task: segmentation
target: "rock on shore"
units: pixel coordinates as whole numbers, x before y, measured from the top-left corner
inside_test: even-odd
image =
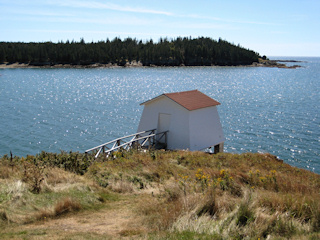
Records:
[[[259,67],[270,67],[285,68],[294,69],[302,66],[299,65],[287,66],[286,64],[280,63],[278,62],[297,62],[299,61],[291,60],[265,60],[260,58],[258,63],[253,63],[252,66]]]
[[[101,63],[85,64],[64,64],[36,63],[0,63],[0,69],[9,68],[104,68],[127,67],[143,67],[143,64],[139,61],[130,61],[132,62],[127,62],[123,65],[119,65],[116,63],[111,63],[105,64]],[[302,66],[297,65],[289,66],[285,65],[287,64],[279,63],[280,62],[297,62],[299,61],[291,60],[267,60],[259,59],[259,62],[256,62],[249,66],[256,67],[270,67],[285,68],[294,69]],[[151,67],[155,67],[154,65],[150,65]],[[185,65],[180,65],[183,66]]]

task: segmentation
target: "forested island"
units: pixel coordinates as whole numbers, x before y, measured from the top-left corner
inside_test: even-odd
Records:
[[[157,43],[152,40],[144,41],[129,37],[123,40],[117,37],[111,40],[87,43],[82,39],[78,42],[74,41],[58,42],[59,43],[47,42],[30,43],[16,42],[0,42],[0,63],[4,64],[20,63],[21,65],[45,67],[50,67],[67,65],[77,67],[112,65],[113,66],[126,66],[130,65],[149,66],[228,66],[251,65],[256,62],[259,62],[260,55],[253,51],[221,39],[217,40],[206,37],[193,38],[181,37],[174,39],[161,38]]]

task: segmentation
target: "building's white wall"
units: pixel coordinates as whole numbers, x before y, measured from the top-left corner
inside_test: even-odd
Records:
[[[158,129],[159,113],[170,114],[170,122],[167,146],[168,149],[188,149],[192,151],[205,149],[205,148],[219,144],[225,141],[225,140],[219,116],[216,106],[204,108],[192,111],[189,111],[165,96],[163,96],[144,105],[144,108],[138,128],[137,132],[153,129]]]
[[[225,140],[218,112],[216,106],[212,106],[214,107],[209,107],[195,110],[189,112],[190,116],[189,124],[190,138],[190,151],[197,150],[201,150],[211,146],[216,145],[220,143],[225,141]]]
[[[141,118],[138,128],[138,132],[157,128],[158,125],[159,113],[170,114],[170,125],[169,129],[168,138],[167,149],[185,149],[190,148],[189,135],[189,111],[165,96],[164,96],[144,105],[144,109]]]

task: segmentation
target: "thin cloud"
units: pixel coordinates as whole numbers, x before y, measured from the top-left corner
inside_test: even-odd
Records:
[[[140,26],[153,26],[159,23],[155,20],[150,20],[148,21],[144,19],[133,17],[127,18],[129,17],[122,17],[104,18],[100,16],[94,17],[74,17],[60,16],[38,15],[28,15],[27,17],[25,16],[20,16],[14,17],[15,22],[16,21],[28,21],[35,22],[58,23],[63,23],[88,24],[92,24],[112,26],[127,26],[131,25],[135,26],[139,25]]]
[[[68,7],[79,8],[101,9],[105,9],[124,12],[143,13],[150,14],[165,15],[169,16],[173,14],[172,13],[164,11],[160,11],[152,9],[143,8],[137,7],[123,6],[111,3],[90,2],[70,1],[59,1],[55,0],[57,1],[50,1],[51,4]]]
[[[37,10],[30,10],[8,9],[2,9],[8,13],[12,13],[17,14],[20,16],[27,15],[33,16],[37,16],[42,17],[40,16],[51,17],[72,17],[76,16],[75,14],[67,13],[60,13],[51,11]]]
[[[252,21],[235,20],[229,19],[225,19],[216,17],[206,16],[202,16],[195,14],[191,14],[187,15],[179,15],[179,17],[190,18],[196,19],[200,19],[216,21],[230,23],[250,24],[265,25],[280,25],[278,24],[266,22]]]
[[[95,31],[77,30],[65,30],[39,29],[21,29],[18,31],[33,32],[54,33],[71,33],[90,34],[107,34],[126,35],[151,35],[164,36],[168,36],[168,34],[155,33],[143,32],[129,32],[111,31]],[[169,36],[176,36],[176,34],[169,34]]]
[[[194,29],[199,30],[208,29],[206,30],[213,29],[224,29],[222,30],[231,29],[236,29],[235,27],[230,25],[231,24],[225,24],[207,23],[190,23],[186,24],[182,22],[173,22],[175,21],[166,24],[167,29],[168,28],[181,29],[189,29],[187,30]],[[163,24],[161,25],[166,25],[164,24]]]

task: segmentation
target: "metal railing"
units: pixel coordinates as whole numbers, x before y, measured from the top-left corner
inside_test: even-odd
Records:
[[[85,153],[94,152],[96,152],[95,157],[96,159],[102,153],[104,153],[106,157],[110,157],[109,156],[112,152],[117,151],[121,149],[126,150],[128,150],[132,148],[141,148],[147,146],[150,148],[153,147],[163,146],[162,147],[166,148],[167,144],[167,131],[156,133],[156,129],[151,129],[153,130],[143,131],[138,133],[125,136],[108,142],[100,145],[96,147],[86,150]],[[160,142],[163,138],[164,136],[164,142]]]

